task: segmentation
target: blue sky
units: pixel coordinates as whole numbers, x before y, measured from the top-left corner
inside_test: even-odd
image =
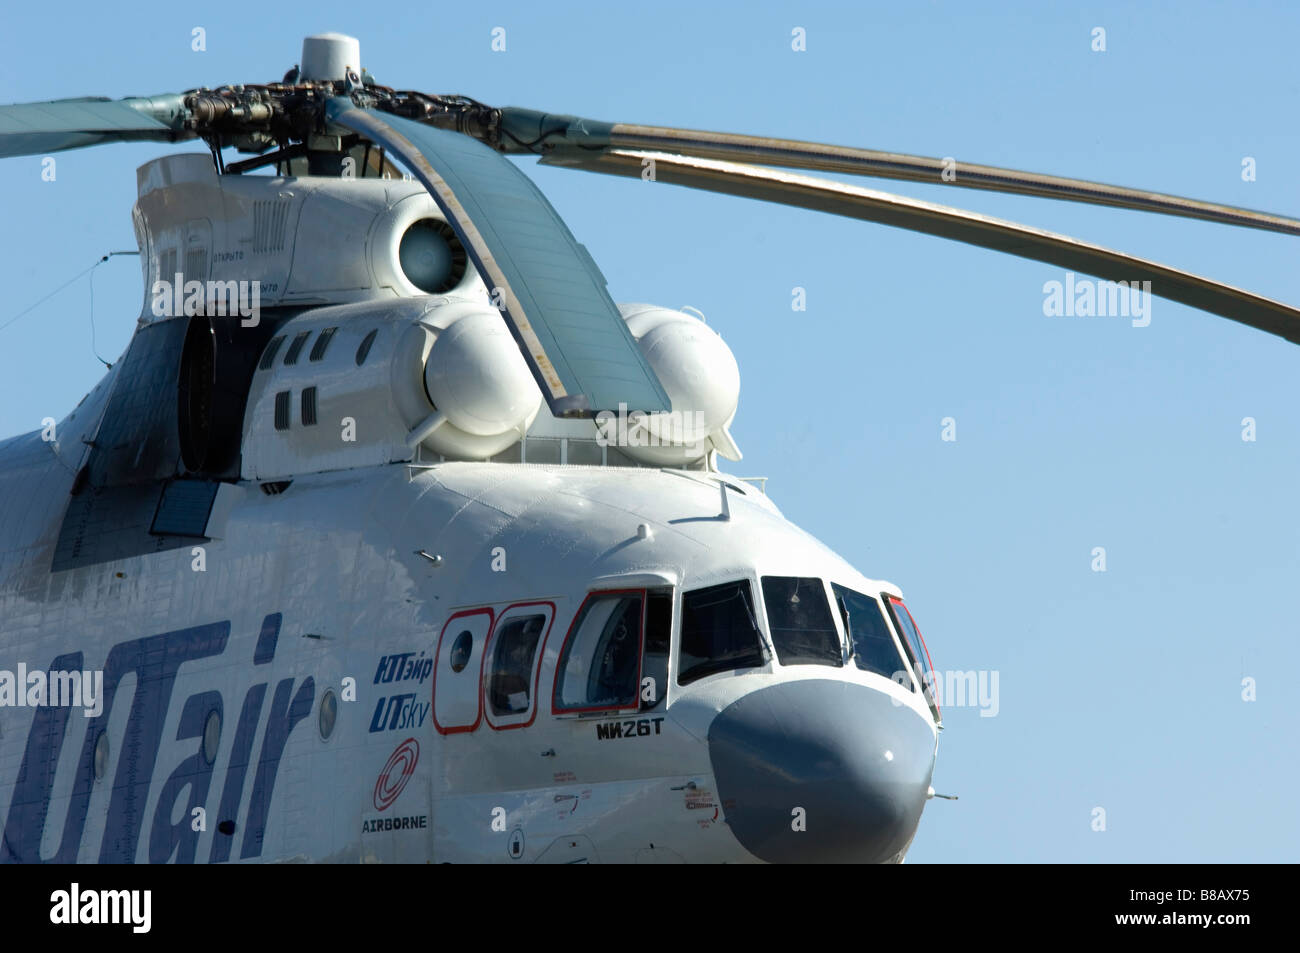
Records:
[[[697,306],[734,349],[742,371],[736,473],[763,476],[782,510],[866,572],[902,586],[939,669],[998,671],[1001,708],[991,719],[972,708],[947,708],[934,787],[962,799],[929,804],[908,861],[1293,861],[1300,857],[1296,705],[1288,679],[1300,669],[1294,599],[1300,568],[1300,444],[1295,345],[1161,299],[1144,329],[1121,317],[1045,318],[1043,286],[1063,270],[879,226],[655,184],[535,167],[527,168],[602,266],[616,300]],[[370,19],[352,2],[301,6],[136,4],[129,15],[96,3],[10,9],[0,39],[0,102],[152,94],[221,83],[273,81],[298,60],[303,34],[335,29],[361,38],[363,63],[382,84],[600,118],[821,140],[1076,176],[1300,216],[1300,75],[1293,66],[1300,8],[1280,3],[563,4],[381,5]],[[108,251],[133,247],[134,167],[159,153],[159,146],[120,146],[59,154],[56,182],[42,182],[40,157],[0,160],[0,325]],[[1073,235],[1300,304],[1297,239],[1196,222],[934,186],[864,183]],[[35,429],[43,416],[62,417],[98,379],[85,278],[0,333],[0,435]],[[118,258],[95,271],[94,318],[99,352],[114,361],[128,342],[143,297],[136,259]],[[191,51],[191,28],[206,29],[206,52]],[[793,288],[806,288],[807,311],[791,311]],[[955,418],[957,441],[941,441],[942,418]],[[506,51],[491,51],[491,30],[506,28]],[[1242,701],[1242,678],[1257,680],[1257,701]],[[791,50],[792,28],[805,28],[807,51]],[[1093,547],[1106,548],[1106,572],[1092,571]],[[1242,418],[1256,419],[1257,440],[1242,441]],[[1096,26],[1106,29],[1106,52],[1090,49]],[[1241,180],[1246,156],[1256,159],[1256,181]],[[1106,810],[1106,831],[1091,829],[1095,807]]]

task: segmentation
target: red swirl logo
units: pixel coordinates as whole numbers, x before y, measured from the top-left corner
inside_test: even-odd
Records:
[[[395,749],[380,774],[375,787],[373,800],[377,810],[383,811],[393,804],[398,798],[413,774],[419,758],[419,743],[413,738],[408,738]]]

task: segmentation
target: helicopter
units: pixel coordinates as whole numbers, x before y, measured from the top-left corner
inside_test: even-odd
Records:
[[[1300,235],[1300,222],[1280,216],[1083,181],[862,149],[592,120],[381,87],[362,67],[358,41],[330,33],[306,38],[300,63],[280,81],[123,100],[66,100],[0,108],[0,158],[125,141],[204,142],[208,152],[168,155],[140,167],[133,215],[146,293],[130,348],[68,417],[0,445],[0,703],[19,714],[0,737],[3,861],[198,862],[302,860],[366,862],[902,862],[930,798],[942,715],[927,649],[899,587],[867,577],[782,516],[765,491],[718,468],[741,454],[729,431],[739,404],[739,367],[720,335],[685,311],[612,301],[596,263],[509,155],[537,155],[546,165],[674,184],[839,214],[1048,262],[1112,282],[1147,283],[1152,293],[1300,342],[1296,308],[1180,270],[1027,226],[772,167],[864,175],[1093,203]],[[229,146],[252,157],[226,164]]]

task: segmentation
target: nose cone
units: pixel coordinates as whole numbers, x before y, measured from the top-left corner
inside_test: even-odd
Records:
[[[913,709],[895,704],[886,693],[846,682],[818,679],[771,685],[744,696],[716,715],[708,734],[710,754],[728,824],[745,849],[767,862],[883,862],[906,847],[914,833],[926,799],[934,762],[935,742],[932,726]]]

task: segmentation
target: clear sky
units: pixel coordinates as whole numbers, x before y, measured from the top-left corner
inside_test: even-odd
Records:
[[[908,861],[1300,861],[1298,714],[1288,673],[1300,671],[1296,611],[1300,514],[1300,349],[1277,338],[1159,299],[1145,328],[1122,317],[1045,317],[1043,283],[1065,278],[1061,269],[879,226],[655,184],[542,168],[523,163],[603,268],[615,299],[699,308],[735,351],[742,373],[738,475],[763,475],[783,511],[867,573],[902,586],[939,670],[998,672],[999,712],[947,707],[934,786],[961,799],[929,803]],[[10,5],[0,35],[0,102],[24,102],[80,95],[144,95],[226,83],[275,81],[299,59],[302,35],[334,29],[360,38],[363,63],[380,83],[592,117],[818,140],[1077,176],[1300,216],[1300,74],[1295,67],[1300,8],[1288,3],[676,3],[319,3]],[[54,182],[42,182],[40,157],[0,160],[0,325],[110,250],[133,248],[134,168],[162,150],[146,144],[60,153]],[[1170,218],[933,186],[862,183],[1079,236],[1300,305],[1297,238]],[[27,431],[68,412],[103,371],[92,352],[90,285],[82,279],[0,333],[0,435]],[[143,297],[136,259],[117,258],[94,271],[94,326],[99,353],[115,361],[128,342]],[[191,50],[192,28],[206,30],[206,52]],[[506,51],[491,50],[492,28],[505,28]],[[807,311],[792,311],[793,288],[806,289]],[[1106,30],[1106,51],[1093,51],[1093,28]],[[1243,158],[1255,159],[1256,181],[1242,180]],[[791,49],[794,28],[806,31],[806,51]],[[1093,571],[1095,547],[1105,548],[1106,571]],[[1245,679],[1255,679],[1256,701],[1242,700]],[[1094,808],[1105,809],[1105,831],[1094,831]],[[950,416],[957,440],[941,439]],[[1257,439],[1241,439],[1249,416]]]

